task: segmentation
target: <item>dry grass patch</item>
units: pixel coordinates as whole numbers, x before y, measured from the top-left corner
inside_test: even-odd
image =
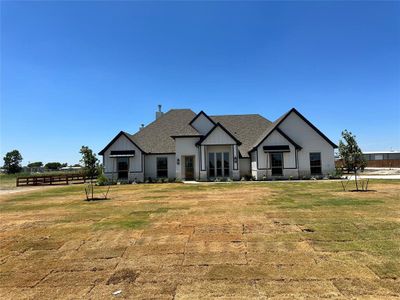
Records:
[[[0,200],[2,217],[0,225],[0,298],[5,299],[74,299],[78,298],[95,299],[119,298],[124,299],[192,299],[196,298],[255,299],[387,298],[399,296],[400,258],[400,184],[394,181],[370,181],[370,187],[375,193],[344,193],[339,182],[302,182],[233,183],[188,185],[182,184],[164,184],[113,186],[110,193],[111,199],[106,201],[85,202],[82,186],[60,187],[4,196]],[[120,289],[118,296],[111,294]]]

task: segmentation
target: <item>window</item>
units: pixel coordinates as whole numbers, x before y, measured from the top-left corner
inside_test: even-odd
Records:
[[[225,177],[229,177],[229,152],[225,152],[223,153],[224,165],[224,175]]]
[[[209,152],[208,155],[208,162],[209,166],[208,169],[208,173],[209,177],[229,177],[230,170],[229,157],[230,156],[229,152]]]
[[[283,174],[283,153],[282,153],[276,152],[278,153],[271,153],[270,156],[271,162],[271,166],[272,176],[282,176]]]
[[[310,166],[311,174],[314,175],[319,175],[322,173],[321,166],[321,153],[310,153]]]
[[[209,177],[215,177],[215,153],[209,153]]]
[[[118,179],[128,179],[129,163],[129,158],[127,157],[118,157],[117,160],[117,165]]]
[[[221,177],[222,175],[222,153],[218,152],[217,154],[216,152],[216,163],[217,173],[217,177]]]
[[[157,160],[157,177],[162,178],[168,177],[168,162],[167,157],[158,157]]]

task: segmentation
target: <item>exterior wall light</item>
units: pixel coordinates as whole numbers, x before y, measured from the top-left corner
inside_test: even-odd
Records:
[[[236,157],[234,157],[234,163],[237,163],[238,162],[238,158]]]
[[[177,158],[177,165],[180,165],[180,160],[181,159]]]

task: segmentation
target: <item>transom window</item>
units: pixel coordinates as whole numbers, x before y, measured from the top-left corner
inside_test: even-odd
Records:
[[[168,177],[168,162],[167,157],[157,157],[157,177],[161,178],[165,178]]]
[[[321,153],[317,152],[313,152],[315,153],[310,153],[310,170],[312,175],[319,175],[322,173],[321,166]]]

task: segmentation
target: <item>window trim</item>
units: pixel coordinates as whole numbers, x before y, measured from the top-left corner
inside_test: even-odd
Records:
[[[231,164],[230,166],[231,153],[228,151],[217,151],[213,152],[208,152],[207,158],[208,160],[207,176],[210,178],[230,178],[231,174]],[[218,169],[218,161],[217,157],[220,156],[220,166]],[[228,155],[227,160],[223,159],[226,153]],[[219,176],[218,174],[218,170],[221,172]],[[212,163],[213,167],[210,167]],[[214,174],[211,173],[214,172]]]
[[[310,172],[311,175],[322,175],[322,157],[321,152],[310,152],[309,155]],[[314,154],[318,154],[319,156],[319,165],[311,165],[311,155],[313,155]],[[319,168],[319,173],[313,172],[312,171],[313,168]]]
[[[160,157],[157,157],[156,160],[156,174],[157,178],[168,178],[168,157],[164,156]],[[166,159],[166,168],[159,168],[159,161]],[[160,176],[159,172],[166,172],[166,176]]]
[[[271,171],[271,176],[283,176],[284,164],[284,157],[283,152],[270,152],[269,155]],[[272,156],[276,154],[279,154],[281,157],[281,168],[273,167],[272,162]],[[274,169],[279,169],[281,170],[280,174],[273,174]]]
[[[129,157],[117,157],[116,159],[117,169],[117,173],[118,179],[125,180],[127,180],[129,177],[129,166],[130,162]],[[126,162],[126,169],[120,169],[120,160],[125,160]],[[126,173],[126,177],[122,177],[121,178],[120,173]]]

